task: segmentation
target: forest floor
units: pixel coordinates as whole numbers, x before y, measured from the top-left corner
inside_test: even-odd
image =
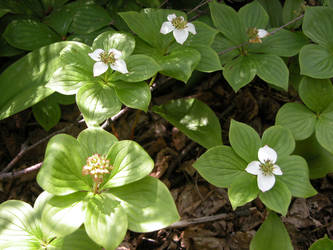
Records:
[[[206,150],[193,142],[164,119],[151,112],[146,113],[127,108],[118,119],[106,128],[120,139],[132,139],[138,142],[150,155],[155,162],[155,168],[151,175],[159,178],[170,188],[182,220],[180,227],[173,226],[155,232],[143,234],[128,232],[124,241],[118,249],[196,249],[200,250],[211,249],[233,249],[238,250],[247,249],[254,234],[264,220],[266,213],[264,205],[257,199],[250,203],[233,211],[229,202],[226,189],[218,188],[206,182],[191,165]],[[153,93],[152,105],[159,105],[173,99],[184,97],[194,97],[204,102],[212,108],[220,120],[224,145],[228,145],[228,130],[231,119],[247,123],[256,129],[260,135],[268,127],[274,125],[275,116],[280,106],[287,102],[297,100],[295,91],[284,92],[276,91],[256,78],[251,84],[234,93],[220,73],[205,74],[198,84],[187,87],[183,84],[167,78],[160,78]],[[318,191],[317,195],[307,199],[293,199],[286,217],[282,217],[296,250],[308,249],[313,242],[327,234],[331,239],[333,235],[333,175],[329,175],[324,178],[311,181],[313,185]],[[79,124],[75,121],[80,113],[75,105],[62,106],[62,121],[48,132],[45,132],[32,116],[30,108],[0,122],[0,172],[23,148],[23,150],[53,133],[65,128],[67,134],[75,136],[86,127],[83,123]],[[12,199],[22,200],[32,204],[42,190],[35,181],[37,170],[30,173],[13,178],[0,179],[0,202]],[[21,159],[13,166],[13,171],[18,171],[43,161],[46,141],[24,153]],[[200,224],[189,220],[195,218],[202,218]]]

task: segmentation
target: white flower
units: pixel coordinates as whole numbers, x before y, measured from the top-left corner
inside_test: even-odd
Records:
[[[249,163],[245,170],[249,173],[255,175],[257,175],[257,181],[259,189],[263,192],[270,190],[274,185],[275,183],[275,175],[281,175],[283,174],[279,166],[275,164],[277,160],[277,154],[275,150],[266,145],[265,146],[260,148],[258,151],[258,157],[259,161],[253,161]]]
[[[111,49],[107,52],[102,49],[97,49],[91,53],[87,54],[97,63],[94,64],[93,71],[94,77],[98,76],[106,72],[108,68],[108,64],[109,65],[111,69],[119,72],[123,74],[129,73],[128,72],[127,67],[125,61],[122,59],[120,59],[122,55],[121,51],[120,51],[116,49]]]
[[[269,35],[269,32],[263,29],[259,29],[258,28],[257,33],[258,38],[263,38]]]
[[[168,21],[164,22],[161,27],[160,32],[160,33],[165,34],[167,34],[173,31],[173,35],[175,39],[178,43],[183,44],[186,40],[190,31],[192,34],[196,34],[195,26],[191,23],[185,21],[184,17],[180,16],[178,18],[175,14],[171,14],[167,16]]]

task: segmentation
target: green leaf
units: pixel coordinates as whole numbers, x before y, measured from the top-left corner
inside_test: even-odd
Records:
[[[201,57],[201,59],[199,63],[196,68],[196,70],[203,72],[207,72],[208,73],[216,71],[223,69],[222,68],[218,54],[215,51],[215,50],[210,47],[208,47],[204,45],[197,45],[195,46],[191,46],[195,49],[200,53]]]
[[[114,72],[111,77],[111,81],[115,81],[120,80],[127,82],[138,82],[143,81],[152,77],[159,71],[160,71],[161,67],[156,62],[154,59],[148,56],[144,55],[130,55],[126,60],[127,70],[128,68],[129,73],[125,74],[123,74],[119,72]]]
[[[230,50],[230,48],[232,48],[234,46],[232,42],[224,37],[220,32],[219,34],[217,34],[212,45],[212,48],[216,51],[219,56],[221,64],[223,65],[227,63],[233,59],[240,55],[239,52],[239,50],[234,50],[236,49]]]
[[[101,187],[102,189],[111,188],[122,186],[139,180],[143,178],[149,174],[152,170],[154,166],[154,162],[141,146],[133,141],[125,140],[116,143],[112,146],[107,156],[108,159],[113,167],[111,174]]]
[[[175,41],[172,33],[167,35],[160,33],[160,30],[163,23],[167,21],[167,16],[170,14],[175,14],[178,16],[182,16],[186,19],[185,13],[176,10],[166,9],[144,9],[140,12],[131,11],[118,13],[126,23],[130,29],[142,39],[153,47],[161,49],[167,49],[171,42]]]
[[[293,155],[282,159],[278,159],[277,163],[280,167],[284,175],[279,176],[278,178],[287,185],[289,190],[290,190],[292,195],[296,197],[307,198],[312,196],[316,194],[317,192],[312,186],[309,180],[309,172],[308,168],[307,163],[301,156]]]
[[[255,63],[252,59],[252,57],[244,56],[240,56],[235,59],[229,62],[227,62],[223,71],[223,75],[227,81],[236,93],[240,88],[241,88],[245,86],[253,80],[257,72]]]
[[[43,210],[41,218],[43,230],[45,232],[52,232],[58,236],[63,237],[72,233],[78,229],[82,224],[84,222],[85,214],[84,202],[83,201],[87,195],[87,192],[77,192],[64,196],[54,196],[48,201]]]
[[[113,83],[113,86],[117,96],[122,103],[129,107],[142,110],[146,112],[148,111],[148,109],[151,99],[151,92],[149,86],[144,82],[138,82],[132,83],[119,81],[115,83]]]
[[[237,176],[236,180],[232,183],[228,189],[228,196],[231,203],[233,209],[235,210],[237,207],[242,206],[256,198],[259,192],[258,186],[257,185],[256,176],[249,174],[244,172]]]
[[[264,8],[268,14],[269,16],[270,27],[279,27],[283,25],[284,23],[282,19],[282,6],[280,1],[278,0],[258,0],[258,1]]]
[[[192,73],[199,63],[201,58],[200,54],[197,50],[190,48],[186,48],[176,49],[166,56],[155,58],[162,68],[161,73],[165,75],[169,76],[186,83],[191,76]]]
[[[90,199],[87,205],[87,209],[86,213],[85,224],[86,231],[90,238],[98,244],[103,246],[106,249],[115,249],[123,240],[125,236],[127,229],[127,217],[125,212],[118,202],[112,199],[106,194],[102,194],[102,196],[95,196]]]
[[[62,238],[57,238],[52,241],[51,242],[48,246],[52,249],[53,246],[57,249],[61,249],[82,250],[100,250],[101,248],[89,238],[84,227],[81,227],[73,233]]]
[[[0,56],[3,57],[9,57],[17,55],[23,54],[25,51],[12,47],[14,46],[9,45],[7,41],[1,36],[0,37]]]
[[[87,155],[91,156],[97,153],[103,156],[106,156],[112,145],[118,141],[116,137],[112,134],[98,127],[92,127],[84,130],[80,133],[77,139],[82,147],[86,149]]]
[[[9,200],[4,202],[0,206],[0,223],[1,227],[0,248],[3,249],[40,249],[40,242],[38,230],[40,223],[35,216],[32,207],[28,204],[22,201],[14,200]]]
[[[243,173],[247,165],[247,163],[238,156],[231,147],[227,146],[216,146],[206,151],[193,165],[204,179],[215,186],[220,187],[228,187]]]
[[[34,51],[28,54],[7,68],[0,76],[0,88],[2,91],[2,95],[0,101],[0,119],[3,119],[32,106],[53,93],[53,91],[45,87],[46,84],[56,69],[60,66],[61,62],[58,56],[61,50],[68,45],[73,44],[73,42],[59,42]],[[18,70],[25,73],[23,74],[17,74]]]
[[[333,147],[332,143],[333,137],[333,102],[331,102],[331,103],[320,115],[318,119],[318,121],[316,125],[316,137],[320,145],[328,151],[333,154]]]
[[[69,11],[67,7],[64,7],[64,8],[53,10],[50,15],[46,16],[43,22],[44,23],[46,24],[63,37],[65,37],[71,24],[73,19],[71,11]]]
[[[28,19],[26,20],[15,20],[10,23],[7,27],[3,34],[4,37],[8,43],[14,47],[25,50],[32,50],[37,49],[41,47],[55,42],[60,41],[60,36],[50,29],[49,29],[47,25],[38,22],[33,20]]]
[[[276,124],[281,125],[289,129],[292,133],[296,141],[297,140],[303,140],[311,136],[314,132],[317,118],[315,114],[302,104],[298,103],[285,103],[279,110],[276,116]]]
[[[90,58],[88,54],[94,51],[87,45],[83,43],[79,42],[72,42],[72,43],[61,51],[60,55],[60,59],[62,63],[62,66],[70,65],[74,65],[80,66],[86,70],[91,72],[90,76],[91,75],[92,75],[93,70],[93,66],[95,62],[94,60]]]
[[[213,22],[219,31],[236,45],[240,44],[247,41],[246,29],[241,22],[235,10],[227,5],[215,2],[210,2],[209,5],[210,10]]]
[[[280,213],[284,216],[286,216],[291,200],[291,193],[286,185],[278,179],[276,179],[276,182],[272,189],[269,190],[265,192],[260,192],[259,196],[261,201],[270,209],[276,212]]]
[[[92,45],[94,40],[96,37],[104,32],[110,31],[114,31],[115,30],[108,26],[103,28],[87,34],[78,34],[74,33],[69,35],[67,38],[67,40],[71,41],[75,41],[80,42],[86,44],[90,46]]]
[[[56,92],[51,95],[51,96],[47,97],[52,101],[62,105],[70,105],[75,103],[75,95],[65,95]]]
[[[238,15],[243,24],[245,28],[246,31],[250,28],[265,29],[268,23],[269,17],[267,13],[263,7],[256,1],[254,1],[244,6],[239,10]]]
[[[202,45],[209,46],[213,43],[215,37],[218,32],[217,30],[206,24],[202,22],[198,21],[194,21],[193,24],[195,27],[197,34],[193,35],[189,35],[189,36],[185,42],[184,45],[185,46],[193,47]],[[177,43],[178,47],[183,45],[180,45]]]
[[[37,182],[42,188],[50,193],[57,195],[65,195],[84,190],[90,191],[92,185],[90,176],[82,176],[82,168],[86,163],[86,159],[90,156],[80,146],[80,145],[76,139],[68,135],[60,134],[51,138],[47,146],[43,164],[37,176]]]
[[[127,58],[134,51],[135,45],[135,40],[133,36],[129,34],[122,32],[110,31],[106,31],[108,32],[104,32],[95,38],[95,39],[92,46],[93,50],[99,49],[103,49],[104,51],[108,51],[113,48],[118,50],[122,52],[122,57],[120,58]]]
[[[295,147],[295,141],[293,136],[290,130],[287,128],[277,125],[269,128],[264,131],[262,138],[262,146],[267,145],[272,148],[277,152],[278,158],[279,159],[289,155],[294,151]]]
[[[298,91],[301,98],[307,107],[316,113],[320,113],[321,112],[332,102],[333,98],[333,87],[331,81],[328,79],[322,79],[324,80],[310,78],[308,77],[303,77],[300,83]]]
[[[214,112],[207,105],[200,101],[195,99],[181,99],[173,100],[166,104],[159,106],[153,106],[152,111],[160,115],[179,129],[187,136],[201,145],[206,148],[210,148],[214,146],[221,145],[222,143],[221,129],[219,121]]]
[[[88,5],[85,4],[77,7],[74,12],[73,19],[72,23],[69,29],[69,33],[86,34],[95,31],[105,26],[109,25],[112,20],[110,16],[106,10],[100,6],[96,4]]]
[[[236,120],[231,120],[229,132],[229,140],[232,147],[235,152],[243,159],[248,163],[254,160],[258,160],[258,149],[260,148],[261,142],[260,138],[257,132],[251,127],[243,123],[235,121]]]
[[[270,212],[268,217],[261,226],[253,238],[250,244],[250,250],[268,250],[266,249],[275,250],[292,250],[294,249],[287,231],[284,225],[278,216],[274,212]]]
[[[75,64],[71,65],[67,65],[56,70],[50,80],[45,86],[64,95],[71,95],[76,94],[81,87],[87,84],[91,83],[98,84],[96,78],[94,78],[92,74],[92,70],[84,67]]]
[[[99,82],[97,83],[90,83],[86,84],[80,88],[76,96],[76,101],[80,111],[81,111],[86,122],[88,126],[97,126],[107,119],[118,113],[121,109],[121,104],[113,88],[105,84]]]
[[[299,53],[302,47],[309,43],[308,38],[301,32],[293,32],[286,30],[282,29],[273,35],[270,35],[262,39],[262,43],[253,44],[249,44],[248,50],[251,52],[270,54],[273,54],[278,56],[289,57],[293,56]],[[268,30],[271,31],[273,30]]]
[[[304,46],[301,50],[299,55],[299,59],[301,74],[316,78],[324,79],[333,77],[333,58],[332,51],[320,45],[311,44]]]
[[[61,111],[59,106],[60,105],[55,102],[47,98],[38,103],[32,107],[33,114],[38,123],[47,131],[51,129],[53,127],[60,121],[61,115]]]
[[[304,1],[302,0],[286,0],[284,4],[283,11],[283,22],[285,23],[289,23],[287,22],[291,21],[299,16],[303,13],[304,7]],[[295,29],[299,27],[302,23],[302,20],[298,20],[297,22],[294,22],[286,27],[288,27],[288,29]]]
[[[124,209],[128,218],[128,227],[131,231],[138,232],[148,232],[157,230],[166,227],[179,220],[179,216],[173,199],[167,187],[159,180],[150,176],[148,176],[138,181],[121,187],[111,189],[110,193],[118,198],[116,199],[121,201],[121,205]]]
[[[44,10],[55,9],[59,8],[60,7],[65,4],[65,3],[69,1],[70,0],[41,0],[41,2],[44,8]]]
[[[310,177],[311,179],[322,178],[327,174],[333,172],[333,155],[323,148],[318,142],[314,134],[311,137],[303,141],[299,141],[296,145],[295,154],[300,155],[305,158],[308,164],[309,168]]]
[[[322,238],[313,243],[310,247],[309,250],[321,250],[328,249],[326,250],[333,249],[333,241],[331,239],[330,240],[326,234],[324,234],[326,235]]]
[[[317,7],[310,7],[306,8],[302,28],[305,35],[307,36],[313,41],[328,48],[333,48],[333,39],[332,41],[333,33],[333,27],[331,18],[333,14],[333,9],[325,7],[319,6]]]
[[[256,72],[259,77],[263,80],[277,87],[287,90],[288,88],[289,75],[289,71],[286,65],[282,59],[278,56],[270,54],[257,54],[255,55],[251,55],[251,58],[255,60],[256,64]]]

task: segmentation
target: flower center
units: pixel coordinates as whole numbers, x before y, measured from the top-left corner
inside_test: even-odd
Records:
[[[187,20],[186,22],[182,16],[178,16],[180,17],[177,17],[173,19],[172,20],[171,22],[173,26],[177,29],[181,30],[186,28],[187,26]]]
[[[249,42],[252,43],[262,43],[262,41],[258,36],[258,29],[254,28],[249,28],[247,32],[247,34],[249,38]]]
[[[100,57],[102,62],[106,64],[114,64],[116,60],[114,54],[115,53],[109,52],[111,53],[107,52],[102,52],[101,54],[100,52]]]
[[[104,175],[109,173],[112,169],[112,167],[109,162],[105,157],[98,154],[95,154],[87,158],[86,164],[82,169],[82,175],[91,175],[94,181],[97,185],[101,184],[103,181],[103,177]]]
[[[262,170],[263,175],[267,176],[269,175],[273,175],[274,165],[270,160],[265,160],[265,162],[260,164],[261,172]]]

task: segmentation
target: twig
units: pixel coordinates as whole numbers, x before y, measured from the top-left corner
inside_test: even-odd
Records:
[[[188,12],[187,11],[187,15],[188,15],[193,12],[195,11],[204,5],[212,1],[213,0],[207,0],[198,5],[194,8]]]
[[[231,214],[221,213],[223,214],[217,214],[217,215],[201,217],[202,218],[187,219],[176,222],[169,226],[168,228],[181,228],[190,226],[194,224],[204,223],[219,220],[226,219],[230,219],[234,216]]]
[[[5,180],[3,179],[16,178],[26,174],[36,171],[41,167],[42,163],[43,162],[41,162],[29,167],[22,170],[11,172],[0,174],[0,181]]]
[[[277,32],[281,30],[287,26],[295,22],[296,22],[304,17],[304,14],[303,14],[299,16],[290,21],[283,25],[270,32],[269,31],[269,35],[273,35]],[[235,49],[237,49],[245,45],[249,44],[249,41],[247,41],[243,43],[236,46],[231,47],[224,50],[218,53],[218,55],[222,55],[227,53]]]
[[[74,126],[74,124],[71,124],[60,130],[56,131],[42,139],[33,144],[28,147],[22,147],[20,151],[9,163],[3,170],[1,170],[0,174],[7,172],[13,168],[13,167],[25,154],[39,145],[43,143],[55,135],[60,133],[65,132]],[[77,122],[80,123],[80,122],[81,121]]]
[[[22,158],[25,153],[51,138],[55,135],[66,131],[73,127],[76,124],[72,124],[68,126],[49,135],[34,144],[29,147],[25,149],[20,151],[19,153],[0,173],[0,180],[2,180],[10,178],[16,178],[27,173],[37,170],[41,167],[42,163],[37,164],[17,172],[6,172],[9,170]],[[118,119],[128,111],[129,109],[128,107],[124,107],[120,112],[109,119],[108,120],[114,121]],[[101,126],[107,127],[109,123],[107,121]],[[79,123],[83,122],[81,120],[77,122]]]

